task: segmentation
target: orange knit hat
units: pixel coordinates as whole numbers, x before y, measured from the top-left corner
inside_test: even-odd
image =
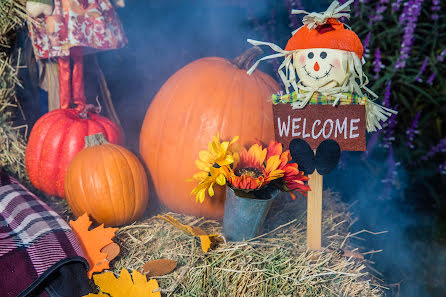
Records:
[[[319,25],[315,28],[310,30],[306,25],[297,30],[293,36],[289,40],[285,48],[286,51],[291,51],[300,49],[323,48],[336,49],[355,52],[360,59],[362,59],[363,53],[363,46],[358,36],[351,30],[345,29],[344,24],[333,18],[329,18],[324,25]]]

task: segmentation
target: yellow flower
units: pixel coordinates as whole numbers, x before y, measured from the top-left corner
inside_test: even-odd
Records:
[[[216,135],[218,136],[214,136],[212,141],[208,145],[208,150],[204,150],[199,152],[199,160],[196,160],[196,165],[201,171],[210,172],[210,168],[215,167],[229,165],[235,162],[234,157],[232,151],[232,144],[238,140],[238,136],[234,137],[231,141],[220,142],[219,134]]]
[[[214,196],[214,191],[213,187],[216,183],[220,185],[226,185],[226,179],[225,172],[222,167],[228,167],[232,164],[238,162],[239,158],[238,153],[234,153],[232,150],[233,143],[238,140],[238,136],[234,137],[230,142],[228,141],[220,142],[219,132],[208,145],[208,150],[199,151],[199,160],[196,160],[196,165],[201,171],[193,175],[193,179],[199,181],[198,185],[193,190],[191,194],[196,196],[196,200],[202,202],[204,201],[207,191],[210,197]]]

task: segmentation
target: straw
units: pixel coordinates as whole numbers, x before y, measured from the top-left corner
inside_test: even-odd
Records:
[[[148,218],[122,228],[117,233],[117,240],[122,252],[112,266],[112,271],[118,274],[122,267],[140,270],[143,264],[150,260],[165,258],[176,260],[180,266],[172,273],[162,277],[156,277],[159,282],[163,296],[315,296],[383,296],[385,288],[371,272],[369,260],[343,257],[339,251],[341,247],[358,252],[358,248],[351,245],[349,237],[360,235],[348,233],[348,227],[352,219],[347,206],[341,202],[337,194],[325,190],[324,195],[323,231],[324,247],[321,251],[306,251],[306,203],[304,197],[299,197],[295,202],[286,196],[281,196],[275,203],[266,222],[263,235],[246,242],[223,242],[206,254],[202,252],[199,241],[186,233],[155,217]],[[198,226],[210,233],[221,233],[221,222],[197,218],[190,216],[168,213],[183,223]],[[366,252],[364,254],[375,253],[379,251]]]

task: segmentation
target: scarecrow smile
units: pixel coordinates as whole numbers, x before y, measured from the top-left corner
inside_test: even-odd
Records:
[[[315,76],[311,75],[309,71],[306,68],[307,65],[305,65],[302,67],[307,75],[308,76],[313,79],[317,80],[322,79],[326,77],[330,74],[331,71],[334,66],[331,64],[329,64],[330,68],[323,74],[325,75],[319,76]]]

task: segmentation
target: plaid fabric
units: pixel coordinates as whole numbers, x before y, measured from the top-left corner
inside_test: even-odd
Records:
[[[367,101],[367,97],[361,97],[355,93],[343,93],[346,97],[339,100],[338,104],[343,105],[356,104],[365,105]],[[310,99],[309,104],[318,105],[324,105],[333,104],[337,98],[333,96],[325,96],[318,92],[315,92]],[[285,104],[294,102],[298,101],[297,94],[294,90],[294,92],[288,94],[282,95],[276,94],[272,95],[272,101],[274,105],[281,103]],[[305,92],[299,92],[300,95]]]
[[[0,171],[0,266],[1,270],[0,277],[0,296],[35,296],[41,284],[63,265],[74,262],[80,262],[87,265],[80,246],[74,234],[66,222],[59,217],[53,210],[14,179],[7,176]]]

